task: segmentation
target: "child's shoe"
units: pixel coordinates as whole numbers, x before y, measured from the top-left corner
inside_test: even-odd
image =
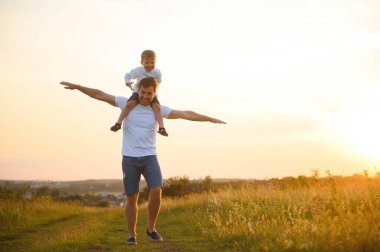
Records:
[[[168,134],[165,129],[164,127],[160,128],[159,129],[157,132],[162,135],[164,136],[168,136]]]
[[[121,129],[121,124],[117,123],[114,123],[116,124],[109,129],[113,131],[115,132]]]

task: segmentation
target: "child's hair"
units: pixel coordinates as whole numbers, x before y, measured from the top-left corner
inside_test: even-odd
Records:
[[[156,91],[157,85],[157,81],[152,77],[148,77],[143,79],[139,82],[139,90],[142,87],[146,88],[149,87],[153,87],[154,91]]]
[[[156,55],[154,51],[152,50],[144,50],[141,55],[141,60],[143,60],[149,58],[155,59],[156,57]]]

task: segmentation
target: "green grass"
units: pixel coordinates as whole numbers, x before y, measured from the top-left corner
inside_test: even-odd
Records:
[[[246,186],[241,189],[228,188],[217,193],[194,195],[175,200],[165,199],[160,214],[157,228],[164,239],[164,243],[153,243],[144,235],[147,224],[146,205],[140,206],[137,233],[138,246],[127,246],[125,242],[127,233],[123,209],[119,208],[91,208],[73,204],[53,202],[47,199],[31,202],[22,202],[2,201],[0,208],[0,251],[126,251],[208,251],[376,251],[380,251],[380,179],[368,179],[354,182],[337,184],[334,180],[323,186],[316,185],[309,188],[287,189],[280,190],[269,187],[257,187]]]

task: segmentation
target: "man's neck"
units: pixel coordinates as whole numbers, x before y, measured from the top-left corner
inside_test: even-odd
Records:
[[[150,104],[147,104],[145,105],[139,102],[138,105],[140,105],[146,107],[146,106],[150,106]]]

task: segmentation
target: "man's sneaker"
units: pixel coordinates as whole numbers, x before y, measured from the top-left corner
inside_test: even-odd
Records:
[[[162,242],[163,240],[160,236],[156,231],[150,232],[149,231],[147,228],[146,233],[151,239],[151,240],[159,242]]]
[[[135,237],[131,236],[127,241],[127,244],[130,245],[137,245],[137,242]]]

